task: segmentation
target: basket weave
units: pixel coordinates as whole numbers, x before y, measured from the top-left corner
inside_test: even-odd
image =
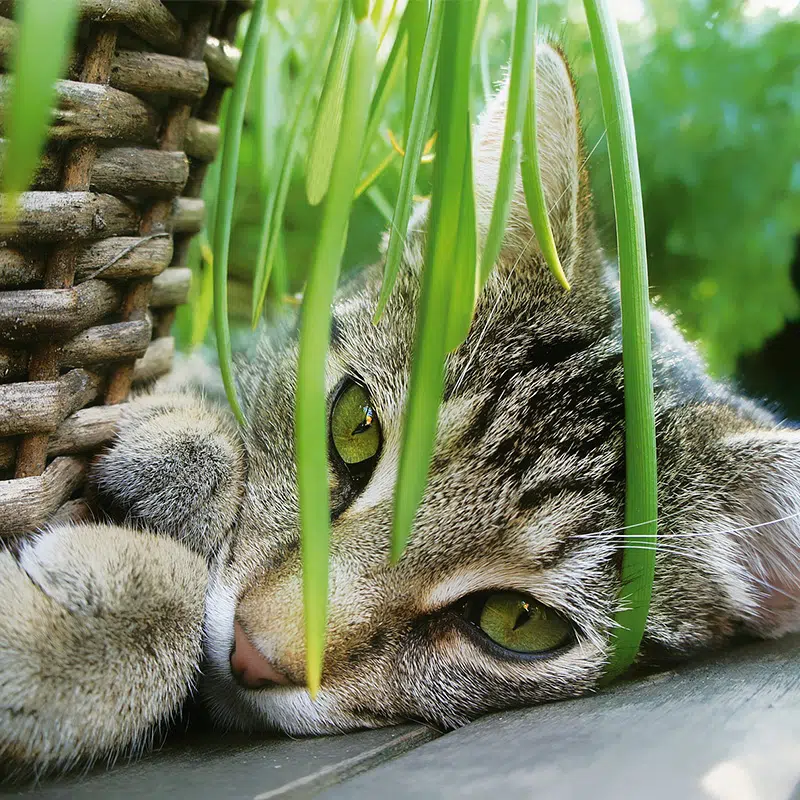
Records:
[[[233,82],[239,55],[230,45],[240,13],[252,4],[246,0],[80,0],[81,21],[79,41],[68,79],[59,83],[58,102],[47,150],[32,190],[22,196],[15,231],[0,242],[0,536],[14,536],[35,529],[52,518],[81,518],[88,509],[80,497],[90,459],[110,438],[131,386],[168,372],[175,345],[169,334],[176,306],[186,300],[191,272],[185,265],[189,241],[202,225],[205,209],[199,196],[204,174],[217,149],[220,131],[215,123],[225,88]],[[16,34],[11,1],[0,0],[0,66],[7,67]],[[5,76],[0,76],[0,115],[8,94]]]

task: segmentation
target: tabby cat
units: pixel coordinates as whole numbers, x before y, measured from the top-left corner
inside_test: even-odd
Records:
[[[622,362],[617,284],[595,234],[575,96],[567,65],[556,48],[542,44],[537,53],[540,158],[554,236],[573,291],[566,293],[545,268],[518,185],[499,262],[480,298],[469,338],[449,359],[430,479],[407,552],[397,566],[388,565],[390,524],[424,248],[424,207],[413,218],[399,283],[381,323],[371,323],[382,275],[378,264],[343,286],[334,307],[327,372],[332,538],[329,626],[321,693],[312,702],[305,685],[302,586],[293,433],[297,321],[262,336],[238,371],[247,424],[239,431],[223,406],[189,387],[178,392],[175,378],[129,405],[113,445],[96,467],[95,485],[107,509],[126,524],[55,524],[0,560],[0,758],[6,773],[72,766],[145,746],[196,688],[220,725],[315,735],[417,719],[447,730],[486,712],[586,693],[597,686],[612,646],[620,586],[624,485]],[[697,354],[664,314],[653,312],[661,520],[653,603],[640,662],[683,658],[747,635],[772,637],[800,628],[800,433],[707,375]],[[496,182],[506,103],[502,89],[481,118],[477,135],[476,189],[481,229],[485,232]]]

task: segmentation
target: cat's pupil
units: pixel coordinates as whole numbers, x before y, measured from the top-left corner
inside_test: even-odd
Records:
[[[364,418],[360,424],[353,430],[351,435],[356,435],[361,434],[369,430],[372,426],[374,418],[374,410],[369,406],[364,406],[363,410]]]
[[[520,601],[520,609],[517,617],[512,629],[515,631],[531,619],[531,611],[528,603],[524,601]]]

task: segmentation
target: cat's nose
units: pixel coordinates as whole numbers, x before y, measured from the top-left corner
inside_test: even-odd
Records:
[[[271,684],[286,685],[291,685],[291,681],[282,673],[274,667],[256,647],[247,635],[237,620],[234,624],[234,647],[231,653],[230,660],[231,671],[237,683],[248,689],[255,689],[262,688]]]

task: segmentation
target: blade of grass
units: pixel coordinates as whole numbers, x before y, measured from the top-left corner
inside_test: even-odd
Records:
[[[386,17],[380,33],[378,45],[378,49],[380,49],[385,38],[388,32],[395,14],[398,3],[398,0],[393,0],[392,4]]]
[[[428,250],[423,275],[411,376],[407,396],[402,448],[395,494],[391,552],[393,561],[399,560],[405,548],[419,504],[424,493],[436,432],[439,406],[443,389],[446,341],[452,284],[452,258],[457,249],[465,160],[469,155],[469,127],[464,124],[469,114],[471,52],[477,8],[476,0],[442,3],[445,7],[438,64],[440,90],[437,105],[438,145],[434,168],[434,184],[428,228]]]
[[[377,37],[371,20],[366,17],[358,22],[344,98],[347,113],[343,117],[313,262],[303,301],[297,379],[295,429],[302,546],[307,682],[310,693],[315,696],[320,686],[327,617],[329,529],[330,525],[325,369],[330,334],[331,308],[336,288],[362,152],[364,136],[376,63]]]
[[[326,56],[329,42],[333,34],[340,11],[340,4],[331,2],[326,7],[326,13],[321,20],[315,55],[308,64],[294,109],[293,116],[276,163],[280,165],[280,171],[272,191],[268,197],[262,222],[255,268],[251,323],[254,329],[261,315],[275,259],[278,241],[282,227],[283,216],[297,153],[302,136],[302,123],[313,96],[313,91]]]
[[[370,12],[370,0],[351,0],[351,5],[354,17],[356,22],[361,22]],[[377,44],[376,49],[377,51]]]
[[[253,103],[253,124],[255,143],[256,163],[262,195],[266,198],[270,196],[272,179],[275,172],[275,148],[278,141],[278,124],[284,113],[282,93],[282,62],[288,50],[283,44],[280,32],[268,8],[260,40],[254,78]],[[271,277],[273,302],[280,306],[288,285],[287,267],[282,245],[282,238],[279,234],[279,242]]]
[[[473,175],[471,136],[471,119],[468,115],[466,121],[467,150],[463,170],[463,183],[460,200],[460,213],[456,249],[453,255],[452,286],[446,343],[447,352],[455,350],[466,339],[470,328],[477,295],[477,237]]]
[[[355,199],[357,199],[372,186],[375,182],[385,171],[398,155],[397,151],[392,149],[376,167],[372,172],[363,179],[356,188]],[[391,221],[391,215],[388,220]]]
[[[375,0],[371,13],[371,17],[376,29],[379,27],[383,14],[384,0]]]
[[[425,145],[427,124],[432,97],[437,60],[439,53],[447,0],[432,0],[418,74],[419,76],[411,116],[400,180],[384,267],[384,274],[379,298],[373,321],[378,322],[392,291],[401,260],[411,213],[413,209],[413,195],[420,159]]]
[[[214,239],[216,230],[216,222],[222,158],[217,158],[209,166],[202,190],[202,196],[206,205],[206,216],[203,229],[212,251],[217,251]],[[228,111],[230,107],[231,93],[224,94],[220,110],[219,119],[220,130],[224,133],[227,129]]]
[[[74,35],[78,14],[78,0],[27,0],[15,3],[15,13],[18,23],[18,38],[14,48],[13,69],[14,78],[11,90],[10,109],[7,120],[8,141],[3,158],[2,185],[5,218],[10,221],[14,218],[17,195],[29,187],[37,168],[39,157],[45,145],[57,81],[64,72]]]
[[[636,657],[644,634],[652,592],[657,538],[657,475],[650,318],[644,220],[632,105],[620,37],[608,0],[583,0],[598,76],[608,147],[616,221],[621,294],[626,440],[626,488],[625,523],[628,528],[623,556],[621,599],[627,607],[616,615],[617,629],[613,652],[605,674],[608,680],[624,672]]]
[[[516,11],[512,41],[512,53],[508,86],[504,135],[496,189],[491,219],[483,247],[480,268],[480,287],[485,284],[499,254],[506,227],[520,159],[522,131],[522,117],[527,99],[535,42],[536,14],[536,0],[519,0]]]
[[[404,105],[405,121],[404,135],[407,142],[413,106],[417,89],[419,73],[427,29],[427,25],[429,13],[428,0],[408,0],[406,10],[403,16],[408,33],[408,40],[406,66],[405,107]]]
[[[244,425],[244,417],[238,399],[233,372],[227,293],[228,260],[241,138],[248,92],[254,68],[263,21],[265,0],[256,0],[249,20],[236,80],[230,97],[223,142],[213,244],[214,250],[214,323],[220,370],[229,404],[238,422]]]
[[[482,35],[484,29],[484,25],[486,21],[486,15],[488,8],[488,0],[479,0],[479,4],[475,26],[473,44],[472,46],[474,51],[477,41]]]
[[[561,266],[551,229],[541,177],[538,152],[536,112],[536,59],[535,48],[530,66],[531,71],[522,137],[522,159],[520,165],[525,198],[534,233],[546,262],[552,273],[566,290],[570,291],[570,286]],[[535,40],[536,32],[536,15],[538,3],[534,0],[533,9],[533,35]]]
[[[262,192],[267,192],[270,180],[270,174],[271,148],[274,138],[270,136],[269,103],[270,95],[275,87],[270,85],[269,54],[271,49],[270,44],[279,45],[272,33],[272,26],[267,21],[265,16],[265,24],[260,34],[253,83],[253,94],[254,100],[253,121],[255,144],[255,163],[259,179],[259,185]]]
[[[489,38],[488,31],[488,26],[485,26],[485,31],[479,36],[479,59],[481,82],[482,91],[485,105],[492,97],[492,84],[490,74],[489,61],[488,42]]]
[[[387,223],[391,222],[393,212],[393,208],[383,194],[378,186],[372,186],[366,191],[366,195],[376,209],[384,218]]]
[[[375,139],[387,103],[400,70],[407,47],[407,34],[405,13],[400,20],[392,47],[382,70],[372,101],[365,137],[368,148]]]
[[[285,242],[282,234],[279,234],[271,282],[273,301],[279,311],[283,306],[284,300],[289,292],[289,275]]]
[[[213,301],[213,254],[203,234],[197,236],[201,256],[200,279],[197,283],[197,293],[190,303],[192,311],[191,322],[191,329],[190,350],[194,350],[205,341],[212,315]],[[192,287],[196,285],[193,280]]]
[[[346,2],[342,5],[340,19],[336,37],[313,127],[309,145],[306,174],[306,191],[308,202],[313,206],[319,204],[327,192],[343,114],[344,89],[348,74],[348,67],[354,41],[356,24],[350,3]]]

